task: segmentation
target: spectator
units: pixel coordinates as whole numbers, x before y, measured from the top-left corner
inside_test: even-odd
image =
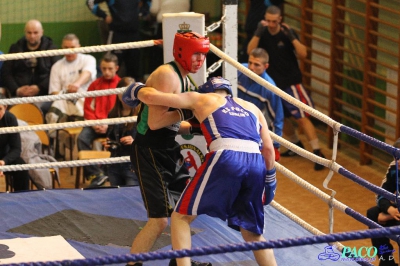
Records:
[[[151,0],[150,13],[157,18],[156,19],[155,34],[154,39],[163,39],[162,28],[162,18],[163,14],[167,13],[190,12],[190,0]],[[164,63],[163,49],[163,45],[157,45],[152,48],[152,55],[151,53],[152,60],[150,60],[150,72],[154,71],[158,66]]]
[[[111,157],[129,156],[131,152],[131,146],[136,134],[136,123],[126,123],[122,124],[108,125],[107,136],[107,141],[105,148],[111,152]],[[111,186],[137,186],[139,183],[136,174],[131,168],[131,162],[111,164],[108,167],[108,176]],[[125,104],[122,100],[122,94],[119,94],[113,109],[109,112],[108,118],[137,116],[139,107],[133,108]],[[125,87],[134,82],[134,79],[130,77],[123,77],[116,87]]]
[[[249,42],[253,36],[259,22],[259,21],[263,19],[267,6],[274,5],[279,6],[283,4],[283,0],[250,0],[248,11],[245,22],[245,28],[246,38],[245,38],[242,46],[243,48],[241,53],[240,60],[242,62],[248,61],[248,56],[246,50]]]
[[[377,195],[376,202],[377,200],[377,206],[371,207],[367,212],[367,218],[368,218],[384,227],[387,227],[400,225],[400,213],[397,204],[383,197],[384,196]],[[379,266],[396,266],[399,264],[396,264],[393,256],[394,250],[389,238],[387,237],[381,237],[379,238],[372,238],[371,240],[372,244],[378,251]],[[400,174],[396,170],[396,162],[397,164],[397,168],[400,168],[400,161],[393,160],[389,165],[385,177],[382,182],[381,187],[389,192],[394,194],[398,189],[398,178],[400,181]],[[397,148],[400,148],[400,138],[392,145]]]
[[[97,72],[96,67],[96,59],[91,55],[77,53],[75,54],[67,54],[53,65],[50,76],[49,94],[71,93],[82,92],[86,92],[91,82],[95,80]],[[80,99],[68,100],[58,100],[54,101],[45,117],[47,123],[54,123],[74,121],[79,121],[83,120],[83,110],[84,98],[78,98]],[[63,130],[57,131],[50,131],[50,138],[58,138],[55,153],[56,157],[63,154],[64,149],[59,147],[68,145],[68,137]],[[79,38],[74,34],[68,34],[63,37],[62,44],[63,49],[80,47]],[[71,145],[75,145],[73,141]],[[53,133],[58,132],[57,135]]]
[[[140,41],[139,26],[139,4],[140,0],[86,0],[86,3],[91,12],[98,17],[102,18],[108,24],[113,44],[129,42],[135,42]],[[112,51],[117,55],[121,67],[125,68],[125,74],[120,70],[118,73],[119,75],[130,76],[134,77],[137,81],[141,79],[141,71],[139,62],[140,60],[140,49],[125,49],[123,50],[116,50]],[[110,15],[99,7],[99,3],[106,2],[109,9]]]
[[[4,87],[8,89],[12,97],[21,97],[40,96],[47,95],[49,90],[49,80],[51,68],[56,61],[60,59],[59,55],[52,57],[42,57],[26,59],[14,60],[5,61],[3,66],[1,69],[1,79]],[[53,43],[52,39],[43,35],[43,31],[42,24],[37,20],[29,20],[25,25],[25,36],[10,46],[9,53],[17,53],[41,51],[49,50],[58,48]],[[45,115],[50,107],[50,102],[44,103],[36,103],[42,110]]]
[[[284,115],[281,100],[281,98],[248,77],[239,71],[238,72],[238,97],[254,104],[261,110],[270,126],[275,134],[282,137],[282,131],[284,119]],[[269,58],[268,54],[263,48],[255,48],[250,54],[248,61],[248,63],[244,63],[243,65],[270,83],[275,86],[275,83],[266,72],[269,66],[268,62]],[[274,142],[275,160],[279,162],[280,154],[279,149],[280,145],[278,142]]]
[[[117,87],[120,77],[116,74],[118,69],[118,58],[113,54],[105,54],[102,59],[100,65],[102,75],[89,85],[88,91],[104,90]],[[95,97],[86,97],[84,101],[84,120],[95,120],[107,118],[109,112],[114,106],[116,99],[116,94],[112,95]],[[91,127],[84,127],[78,137],[77,142],[79,151],[86,150],[93,150],[92,143],[97,138],[105,138],[108,126],[109,125],[96,125]],[[89,187],[97,187],[103,185],[107,179],[107,177],[98,165],[89,165],[83,167],[84,171],[84,177],[91,182]]]
[[[280,89],[307,105],[314,107],[312,100],[302,85],[302,75],[298,63],[298,59],[305,59],[307,55],[307,48],[299,40],[296,33],[286,24],[281,22],[282,18],[280,9],[276,6],[269,6],[265,14],[265,20],[260,21],[254,35],[248,45],[247,52],[250,54],[253,49],[258,47],[263,48],[269,53],[269,67],[266,71]],[[294,105],[283,100],[283,105],[284,113],[286,118],[293,116],[296,120],[299,126],[305,134],[313,150],[314,154],[324,158],[320,149],[319,140],[314,126],[309,118],[310,115]],[[300,141],[293,127],[290,127],[291,122],[286,119],[283,131],[290,141],[303,148],[303,144]],[[297,154],[289,150],[285,153],[280,156],[292,156]],[[314,170],[322,170],[325,166],[315,163]]]
[[[20,133],[14,133],[0,134],[0,166],[9,165],[25,164],[25,161],[21,157],[21,140]],[[29,182],[30,178],[29,174],[27,170],[23,170],[21,171],[13,171],[9,173],[12,175],[12,186],[14,189],[14,191],[18,191],[29,190]],[[0,128],[7,127],[17,127],[18,125],[17,118],[11,113],[7,109],[7,105],[0,105]],[[0,94],[0,99],[7,99],[4,95]],[[0,175],[4,174],[0,169]]]
[[[97,72],[96,69],[96,59],[91,55],[77,53],[75,54],[67,54],[53,65],[50,76],[49,94],[71,93],[82,92],[86,92],[91,82],[95,80]],[[58,100],[54,101],[46,116],[47,123],[54,123],[72,121],[83,120],[83,108],[84,98],[80,98],[75,100]],[[62,47],[63,49],[80,47],[79,38],[74,34],[66,34],[62,41]]]

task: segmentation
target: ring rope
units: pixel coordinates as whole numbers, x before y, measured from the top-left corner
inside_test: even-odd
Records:
[[[278,203],[274,200],[269,204],[281,213],[283,214],[291,220],[298,224],[303,228],[311,233],[315,235],[326,235],[326,234],[312,226],[296,215]],[[343,251],[344,245],[339,242],[329,242],[328,244],[331,246],[335,246],[339,251]]]
[[[305,237],[301,238],[292,238],[255,242],[248,242],[224,245],[208,246],[191,249],[164,251],[156,251],[144,253],[122,255],[116,256],[106,256],[86,259],[68,260],[48,262],[35,262],[34,265],[67,265],[71,266],[78,265],[105,265],[119,263],[125,263],[129,261],[142,261],[161,260],[205,255],[248,251],[264,249],[274,249],[310,245],[315,244],[328,243],[340,241],[355,240],[371,238],[386,237],[395,234],[400,234],[400,226],[394,226],[392,227],[380,228],[330,234]],[[7,264],[10,266],[28,266],[33,264],[31,263],[21,263],[17,264]]]
[[[70,100],[89,97],[108,96],[108,95],[121,94],[123,93],[126,87],[120,87],[122,88],[117,88],[101,90],[83,92],[71,93],[62,93],[54,95],[48,95],[28,97],[23,97],[4,99],[0,99],[0,105],[10,105],[26,103],[48,102],[58,100]]]
[[[111,44],[90,46],[73,48],[63,49],[58,49],[42,51],[28,52],[20,53],[4,54],[0,55],[0,61],[27,59],[38,57],[48,57],[62,55],[78,53],[91,53],[109,51],[114,50],[129,49],[142,48],[149,47],[162,44],[163,40],[148,40],[146,41],[130,42],[115,44]]]
[[[345,126],[334,120],[330,118],[324,114],[292,97],[275,86],[265,80],[245,67],[228,55],[219,49],[214,45],[210,43],[210,50],[225,61],[237,68],[237,69],[250,78],[288,102],[300,108],[321,121],[322,121],[335,130],[341,132],[345,133],[365,142],[392,155],[397,158],[400,158],[400,149],[394,147],[379,140],[373,138],[363,133],[349,127]],[[297,149],[293,149],[296,152]]]
[[[123,163],[130,162],[130,156],[120,156],[122,157],[101,158],[97,159],[77,160],[57,162],[36,163],[26,164],[6,165],[0,167],[0,171],[6,172],[9,171],[16,171],[36,169],[62,168],[75,167],[90,165],[107,164]]]
[[[49,124],[32,125],[24,126],[12,127],[8,127],[0,128],[0,134],[13,133],[29,131],[39,131],[57,129],[73,128],[80,127],[86,127],[100,125],[105,125],[127,123],[133,123],[137,121],[137,116],[130,116],[132,117],[110,118],[98,120],[88,120],[72,122],[55,123]]]

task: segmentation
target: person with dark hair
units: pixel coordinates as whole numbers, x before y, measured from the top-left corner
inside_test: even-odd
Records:
[[[263,236],[264,228],[264,205],[268,204],[273,200],[277,186],[273,144],[270,137],[267,123],[259,108],[251,103],[232,96],[232,89],[229,81],[220,77],[214,77],[199,87],[198,92],[191,92],[180,94],[167,94],[148,87],[140,83],[130,85],[132,98],[136,97],[146,104],[169,106],[192,112],[200,123],[201,131],[205,137],[209,151],[206,155],[205,160],[185,189],[177,203],[171,218],[171,233],[173,250],[191,249],[190,223],[194,221],[198,215],[205,214],[228,222],[228,226],[241,232],[243,239],[248,242],[266,241]],[[273,249],[262,249],[253,252],[258,265],[276,265]],[[177,259],[179,266],[191,266],[189,257]]]
[[[284,123],[284,116],[281,98],[269,90],[242,73],[243,72],[238,71],[238,97],[254,104],[261,110],[264,115],[271,130],[278,136],[282,137],[283,121]],[[269,55],[263,48],[255,48],[250,54],[248,61],[248,63],[241,64],[273,85],[276,85],[273,80],[266,72],[269,66]],[[280,144],[274,141],[275,159],[278,162],[280,158]]]
[[[86,0],[86,4],[90,11],[96,16],[104,20],[109,28],[109,39],[113,45],[114,44],[129,42],[136,42],[141,40],[139,29],[140,25],[140,5],[145,4],[143,0]],[[121,75],[131,76],[140,81],[142,75],[139,62],[140,60],[140,49],[123,49],[121,50],[115,50],[111,52],[118,56],[120,65],[125,71],[125,73],[117,72]],[[109,9],[109,13],[102,9],[100,5],[102,3],[106,3]]]
[[[118,59],[115,55],[110,53],[111,54],[105,54],[102,59],[100,65],[102,75],[89,85],[88,91],[106,90],[107,89],[116,88],[119,81],[120,81],[120,77],[116,74],[118,69]],[[117,95],[106,95],[108,96],[86,97],[84,101],[84,119],[87,120],[107,119],[109,111],[114,107]],[[97,125],[89,127],[84,127],[78,136],[77,142],[78,150],[93,150],[93,141],[97,138],[105,138],[108,126],[109,125]],[[83,166],[84,172],[84,177],[91,182],[89,187],[95,187],[103,185],[106,182],[107,178],[100,166],[96,165]]]
[[[183,158],[180,152],[180,144],[174,140],[181,128],[181,121],[188,119],[184,112],[178,109],[171,109],[166,106],[158,106],[141,104],[137,122],[137,133],[132,145],[131,162],[138,178],[144,203],[148,216],[148,220],[146,224],[133,241],[130,253],[139,253],[149,251],[168,225],[168,218],[172,212],[174,203],[168,199],[168,190],[179,192],[183,191],[187,181],[190,177]],[[164,92],[177,94],[189,90],[190,86],[188,74],[198,72],[204,62],[210,46],[209,39],[195,32],[177,32],[174,38],[173,51],[174,61],[161,65],[148,78],[146,84]],[[140,101],[132,100],[129,89],[123,93],[123,102],[134,108]],[[140,261],[130,265],[143,265]],[[175,265],[175,260],[171,260],[170,265]],[[192,265],[211,265],[206,263]]]
[[[136,123],[125,123],[121,124],[117,124],[109,125],[107,131],[107,139],[104,145],[105,149],[111,152],[111,157],[129,156],[132,148],[132,143],[136,134]],[[108,167],[108,178],[111,186],[137,186],[139,183],[136,174],[131,168],[131,162],[123,163],[110,164]],[[109,113],[108,118],[117,118],[122,117],[137,116],[140,107],[133,108],[125,104],[122,100],[122,94],[118,94],[114,107]],[[125,87],[136,81],[130,77],[123,77],[117,85],[118,88]]]
[[[266,71],[280,89],[296,99],[309,106],[314,108],[314,103],[302,84],[302,75],[298,63],[298,59],[304,59],[308,56],[306,46],[301,43],[295,31],[282,21],[281,11],[279,7],[272,5],[267,8],[264,19],[260,21],[254,35],[248,44],[247,51],[249,55],[253,49],[259,47],[265,49],[269,55],[269,67]],[[282,101],[285,117],[285,121],[283,131],[290,141],[302,148],[304,147],[298,138],[289,118],[293,117],[306,136],[315,155],[325,158],[321,151],[317,134],[309,114],[287,101]],[[289,150],[280,155],[284,157],[297,155],[293,151]],[[320,170],[325,169],[323,165],[315,163],[314,170]]]
[[[367,210],[367,218],[368,218],[384,227],[395,226],[400,225],[400,213],[397,204],[379,195],[376,198],[377,205]],[[395,266],[399,265],[395,261],[393,256],[394,250],[389,238],[387,237],[371,238],[372,245],[379,251],[377,255],[379,262],[379,266]],[[381,187],[391,193],[395,194],[398,189],[400,178],[400,172],[395,169],[400,169],[400,162],[397,160],[393,160],[389,165],[386,173],[382,182]],[[400,148],[400,138],[392,145],[397,148]]]
[[[60,58],[60,56],[53,56],[49,57],[41,57],[25,59],[5,61],[1,70],[1,84],[10,92],[12,97],[20,97],[41,96],[48,95],[50,72],[52,67]],[[9,53],[17,53],[43,51],[57,49],[51,38],[43,35],[44,31],[41,22],[37,20],[29,20],[25,25],[24,32],[25,36],[10,46]],[[51,102],[45,103],[37,103],[37,104],[45,115],[50,107]]]
[[[25,161],[21,157],[21,140],[20,133],[12,133],[0,134],[0,166],[21,164],[25,164]],[[14,191],[18,191],[29,190],[29,182],[30,178],[28,170],[22,170],[20,171],[13,171],[8,173],[12,176],[12,182],[11,186],[13,187]],[[0,104],[0,128],[7,127],[17,127],[18,125],[17,118],[11,113],[7,109],[7,105]],[[0,94],[0,99],[7,99],[4,95]],[[0,169],[0,175],[4,174]]]

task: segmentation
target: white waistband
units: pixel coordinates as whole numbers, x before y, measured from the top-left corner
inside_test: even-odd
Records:
[[[209,146],[209,150],[211,151],[215,151],[223,149],[238,151],[252,153],[260,153],[260,149],[258,143],[257,143],[253,141],[237,139],[229,138],[219,138],[213,141],[212,141],[210,145]]]

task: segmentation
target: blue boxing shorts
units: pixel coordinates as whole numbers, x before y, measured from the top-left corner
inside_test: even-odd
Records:
[[[195,177],[190,182],[184,191],[175,209],[176,212],[185,215],[197,215],[206,214],[210,216],[219,218],[224,221],[228,220],[228,226],[236,230],[240,227],[257,234],[262,234],[264,229],[264,211],[262,199],[263,198],[264,180],[266,173],[265,162],[261,153],[253,153],[229,150],[218,150],[209,152],[206,156],[205,161],[197,171]]]

